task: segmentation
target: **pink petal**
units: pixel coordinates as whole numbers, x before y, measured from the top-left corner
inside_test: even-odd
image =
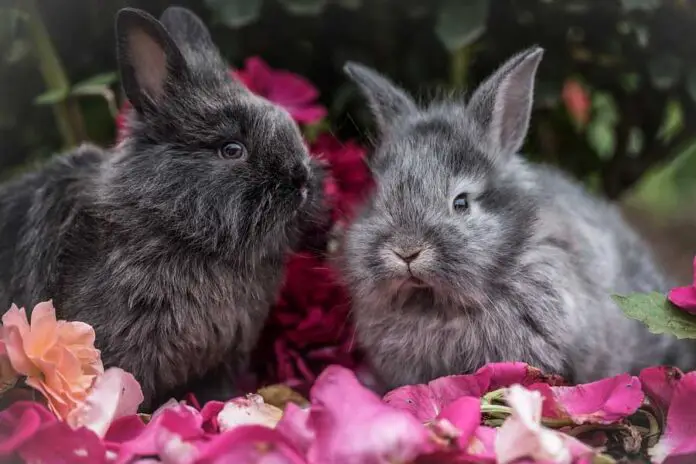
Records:
[[[555,384],[561,383],[561,379],[554,376],[546,376],[539,370],[524,363],[512,362],[514,363],[491,363],[479,369],[476,373],[468,375],[457,375],[442,377],[434,380],[425,385],[405,386],[392,391],[385,395],[384,401],[394,406],[411,412],[424,422],[433,419],[442,409],[453,401],[464,396],[480,397],[492,391],[515,384],[519,384],[525,386],[540,382]]]
[[[446,420],[457,428],[460,433],[458,441],[463,450],[467,448],[472,437],[480,425],[481,420],[480,399],[472,397],[463,397],[456,400],[446,407],[439,415],[437,420]]]
[[[310,462],[326,464],[366,464],[390,462],[408,462],[432,449],[427,430],[413,415],[385,404],[372,392],[363,387],[350,370],[336,366],[329,366],[318,378],[310,393],[312,405],[308,424],[316,435],[316,440],[310,448],[308,455]]]
[[[157,417],[153,417],[142,432],[137,437],[121,444],[119,451],[118,462],[123,463],[129,462],[134,457],[156,455],[167,443],[162,440],[161,436],[164,435],[168,440],[179,439],[185,441],[202,437],[204,433],[201,427],[202,419],[198,412],[188,407],[181,405],[163,410]]]
[[[641,405],[644,398],[639,379],[628,374],[623,374],[587,384],[570,387],[553,387],[553,393],[560,410],[564,411],[564,415],[570,418],[577,423],[601,423],[606,424],[618,421],[634,413]]]
[[[221,412],[225,405],[225,403],[218,401],[208,401],[203,407],[200,412],[201,417],[203,422],[202,426],[205,431],[209,433],[215,433],[219,432],[218,414]]]
[[[280,433],[299,450],[305,455],[315,437],[314,432],[308,427],[309,409],[303,409],[293,403],[288,403],[281,419],[276,426],[276,430]]]
[[[286,108],[296,122],[303,124],[309,124],[317,122],[324,118],[328,113],[325,107],[317,105],[301,107],[288,107]]]
[[[308,80],[298,75],[285,71],[276,71],[272,74],[269,92],[265,97],[271,101],[284,107],[297,106],[301,106],[312,102],[318,98],[318,91]]]
[[[64,463],[74,463],[97,464],[106,462],[106,449],[97,435],[85,428],[74,430],[67,424],[63,422],[57,422],[39,430],[21,448],[19,454],[27,462]]]
[[[119,368],[111,367],[97,379],[86,400],[68,415],[67,422],[74,428],[83,426],[93,431],[101,437],[105,435],[112,422],[121,417],[136,414],[139,406],[144,398],[140,385],[132,375]]]
[[[680,287],[672,289],[668,294],[668,299],[676,306],[692,314],[696,314],[696,288],[692,287]]]
[[[146,425],[139,416],[135,415],[122,417],[112,422],[112,423],[104,437],[104,441],[107,443],[119,444],[136,439],[145,429]]]
[[[19,401],[14,403],[8,408],[0,412],[0,457],[13,455],[26,441],[30,439],[42,428],[50,425],[56,422],[57,418],[41,404],[35,402],[23,401]]]
[[[667,418],[665,434],[651,452],[655,463],[670,462],[693,462],[696,457],[696,400],[696,371],[685,374],[674,390]]]
[[[409,412],[424,423],[432,420],[440,414],[443,403],[440,398],[435,397],[433,390],[430,386],[421,384],[401,387],[386,394],[383,400],[392,406]]]
[[[282,435],[275,430],[260,426],[241,426],[219,435],[208,443],[200,447],[200,453],[195,464],[259,463],[278,464],[307,464],[294,447],[289,444]]]
[[[654,404],[661,410],[665,412],[667,411],[671,402],[674,391],[684,375],[678,368],[665,366],[657,366],[644,369],[640,372],[639,377],[643,390],[650,400]]]

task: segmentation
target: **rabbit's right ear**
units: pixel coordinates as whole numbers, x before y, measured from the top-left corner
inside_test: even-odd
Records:
[[[368,101],[375,117],[380,131],[384,132],[393,120],[404,114],[417,111],[416,104],[406,92],[376,71],[357,63],[349,62],[344,65],[344,71],[350,79],[358,85]]]
[[[165,96],[168,83],[174,80],[184,78],[188,71],[184,58],[175,42],[159,21],[144,11],[131,8],[124,8],[118,12],[116,20],[117,53],[122,84],[127,97],[137,111],[143,112],[146,107],[154,109]]]
[[[161,16],[160,20],[163,25],[172,36],[175,42],[181,47],[185,47],[190,48],[192,52],[197,53],[217,52],[217,48],[214,44],[208,29],[201,19],[197,15],[187,8],[176,6],[172,6],[167,8]]]

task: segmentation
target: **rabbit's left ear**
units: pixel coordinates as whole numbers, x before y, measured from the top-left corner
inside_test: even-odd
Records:
[[[122,84],[126,95],[135,109],[142,113],[147,108],[155,111],[158,103],[163,100],[168,82],[187,76],[188,70],[184,58],[175,42],[159,21],[144,11],[131,8],[123,8],[116,16],[117,53]]]
[[[519,151],[523,144],[528,130],[532,107],[535,75],[543,54],[543,49],[539,47],[533,47],[514,56],[504,64],[475,91],[469,103],[469,110],[474,120],[478,122],[483,129],[485,138],[490,152],[497,156],[509,156]]]

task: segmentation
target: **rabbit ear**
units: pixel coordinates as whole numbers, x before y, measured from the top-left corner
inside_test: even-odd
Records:
[[[393,120],[404,114],[417,111],[416,104],[406,92],[397,86],[388,79],[374,70],[354,62],[347,62],[344,67],[344,71],[352,81],[356,83],[368,100],[371,108],[376,118],[378,127],[383,133]]]
[[[535,75],[543,54],[543,49],[539,47],[533,47],[514,56],[504,64],[475,91],[469,103],[469,110],[477,122],[482,125],[490,150],[498,155],[510,155],[517,152],[522,146],[528,130],[533,99],[534,83]]]
[[[186,75],[188,71],[183,56],[174,41],[159,21],[144,11],[130,8],[124,8],[118,12],[116,21],[117,51],[122,84],[126,95],[137,111],[142,112],[146,106],[154,107],[165,95],[167,83],[174,79],[180,79]]]
[[[201,19],[189,9],[176,6],[172,6],[167,8],[161,16],[160,21],[171,35],[176,43],[183,48],[189,49],[191,54],[200,53],[212,53],[218,56],[217,48],[214,44],[208,29]]]

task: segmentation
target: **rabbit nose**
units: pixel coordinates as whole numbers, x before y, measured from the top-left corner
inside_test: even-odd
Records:
[[[422,251],[422,248],[413,248],[415,249],[401,250],[392,250],[392,252],[408,265],[413,261],[419,256]]]

